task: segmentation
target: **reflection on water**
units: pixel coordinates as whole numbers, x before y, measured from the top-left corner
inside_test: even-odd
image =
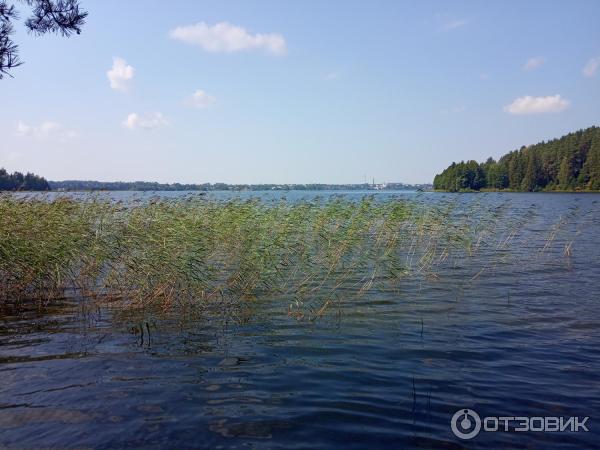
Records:
[[[255,298],[225,314],[209,311],[164,314],[147,311],[128,313],[82,301],[68,300],[41,308],[34,304],[21,311],[2,310],[0,314],[0,447],[231,447],[331,447],[378,448],[426,447],[445,448],[592,448],[599,439],[596,412],[600,410],[600,305],[600,195],[493,194],[456,196],[465,202],[503,202],[508,199],[515,216],[529,215],[519,235],[514,238],[510,258],[495,258],[496,263],[481,273],[481,258],[466,258],[444,268],[437,278],[407,282],[398,293],[374,289],[350,302],[342,302],[318,320],[297,320],[288,313],[289,298]],[[460,407],[469,407],[484,415],[590,416],[590,433],[482,433],[472,441],[459,441],[450,430],[450,418]],[[442,195],[426,194],[423,201],[438,201]]]

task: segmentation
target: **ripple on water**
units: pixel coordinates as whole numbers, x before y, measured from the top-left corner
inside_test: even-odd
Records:
[[[346,292],[340,291],[341,307],[318,320],[296,320],[288,315],[289,298],[257,299],[246,321],[222,323],[213,316],[183,324],[159,317],[152,321],[151,334],[143,341],[131,331],[139,318],[102,310],[97,315],[82,313],[81,304],[66,301],[43,311],[35,307],[21,314],[6,314],[0,317],[0,447],[105,447],[188,448],[192,447],[323,448],[595,448],[600,438],[596,425],[587,433],[486,433],[467,443],[459,441],[450,431],[449,420],[458,408],[470,407],[483,415],[530,415],[591,416],[592,426],[600,406],[600,228],[584,223],[600,224],[598,196],[490,195],[477,200],[500,203],[509,198],[516,214],[531,210],[531,218],[512,248],[517,257],[503,260],[481,272],[475,257],[458,261],[438,278],[404,283],[397,292],[379,291],[346,302]],[[547,234],[560,214],[574,214],[562,237],[542,253]],[[564,256],[564,243],[575,232],[579,232],[570,256]],[[576,199],[580,209],[569,210]],[[461,202],[478,198],[466,195]]]

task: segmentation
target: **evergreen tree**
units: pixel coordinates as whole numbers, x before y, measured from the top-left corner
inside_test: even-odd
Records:
[[[498,162],[490,158],[480,165],[473,161],[453,163],[434,179],[434,189],[456,191],[467,190],[479,190],[483,188],[500,189],[509,189],[517,191],[528,191],[561,189],[568,190],[600,190],[600,127],[592,127],[587,129],[574,132],[560,138],[515,150],[501,157]]]
[[[569,189],[570,186],[572,186],[572,163],[571,159],[569,155],[565,155],[562,159],[559,170],[558,177],[558,184],[561,189]]]
[[[14,172],[13,174],[9,174],[4,168],[0,168],[0,191],[4,190],[17,191],[21,190],[42,191],[51,190],[47,180],[32,173],[28,173],[25,175],[19,172]]]
[[[600,190],[600,136],[596,135],[589,150],[586,161],[584,165],[583,172],[585,175],[585,180],[586,188],[592,190]]]
[[[509,188],[515,190],[520,190],[522,182],[524,175],[524,165],[522,159],[522,153],[524,149],[522,148],[520,152],[514,152],[509,155]]]
[[[81,9],[78,0],[23,0],[19,2],[6,0],[0,0],[0,80],[6,74],[10,75],[10,70],[21,65],[18,53],[18,47],[13,40],[14,28],[13,24],[15,20],[19,19],[20,15],[15,5],[20,3],[31,7],[31,16],[25,20],[24,24],[28,31],[37,35],[42,35],[48,33],[56,33],[65,36],[69,36],[74,33],[79,34],[87,16],[87,12]]]
[[[527,157],[527,166],[525,172],[524,177],[521,183],[521,190],[526,191],[535,191],[538,187],[538,180],[540,172],[540,169],[536,154],[533,150],[528,152]]]

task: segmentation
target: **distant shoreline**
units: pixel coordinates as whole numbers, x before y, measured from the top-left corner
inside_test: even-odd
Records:
[[[333,188],[329,189],[214,189],[210,190],[188,189],[97,189],[58,189],[41,191],[39,190],[10,190],[0,191],[0,193],[91,193],[114,192],[182,192],[204,194],[215,192],[234,192],[238,193],[245,192],[367,192],[371,193],[386,192],[434,192],[434,189],[412,189],[408,188],[402,189],[350,189]]]
[[[434,189],[429,192],[444,193],[520,193],[535,194],[554,193],[558,194],[563,193],[569,193],[596,194],[600,193],[600,190],[544,190],[530,191],[522,190],[500,189],[489,189],[487,189],[475,190],[464,189],[455,191]]]
[[[317,183],[301,184],[238,184],[216,183],[193,184],[144,182],[140,181],[132,182],[108,182],[70,180],[66,181],[49,181],[50,190],[57,192],[94,191],[163,191],[168,192],[184,191],[188,192],[193,191],[203,192],[224,191],[240,192],[255,191],[382,191],[429,191],[433,190],[433,185],[428,183],[418,184],[394,183],[368,184],[321,184]]]
[[[548,190],[530,191],[503,189],[490,189],[472,190],[464,189],[455,191],[435,189],[343,189],[335,189],[330,189],[222,189],[204,190],[192,189],[188,190],[184,189],[175,190],[171,189],[100,189],[44,190],[0,190],[0,194],[9,193],[38,193],[42,194],[47,193],[84,193],[88,194],[95,193],[125,192],[164,193],[173,193],[177,192],[192,193],[203,195],[211,193],[233,192],[231,193],[266,192],[361,192],[373,194],[376,193],[389,193],[400,192],[415,193],[464,194],[482,193],[539,194],[599,194],[600,190]]]

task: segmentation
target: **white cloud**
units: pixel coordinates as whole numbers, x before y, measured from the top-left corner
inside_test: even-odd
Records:
[[[340,76],[339,72],[331,72],[327,74],[326,73],[325,80],[332,81],[338,79]]]
[[[48,121],[44,122],[43,121],[39,128],[40,133],[45,135],[49,135],[59,130],[60,130],[61,126],[59,123]]]
[[[571,103],[557,94],[553,96],[546,96],[540,97],[526,96],[515,99],[511,104],[504,107],[504,111],[511,114],[528,114],[551,113],[559,112],[565,110]]]
[[[590,59],[583,68],[582,73],[585,77],[590,77],[594,76],[600,67],[600,56],[598,56]]]
[[[107,73],[111,88],[115,90],[126,92],[130,87],[135,72],[134,68],[130,65],[122,58],[118,57],[113,57],[113,66]]]
[[[131,130],[140,129],[154,129],[168,124],[167,120],[160,112],[157,112],[141,116],[137,113],[130,113],[127,117],[122,123],[123,126]]]
[[[443,24],[440,29],[442,31],[448,31],[456,29],[464,26],[468,24],[470,22],[466,19],[457,19],[455,20],[449,21]]]
[[[206,93],[205,91],[198,89],[191,96],[186,99],[185,103],[190,106],[198,108],[205,108],[210,106],[216,102],[216,98],[213,96]]]
[[[286,41],[281,34],[273,33],[269,33],[265,34],[261,33],[251,34],[241,27],[233,25],[227,22],[221,22],[211,26],[203,22],[193,25],[177,27],[170,32],[170,37],[177,40],[190,44],[197,45],[210,52],[224,52],[228,53],[246,50],[262,49],[274,55],[281,56],[287,53]]]
[[[32,137],[40,140],[53,139],[64,141],[78,137],[79,135],[76,131],[67,129],[59,123],[51,121],[44,121],[38,126],[32,126],[20,121],[17,124],[16,135],[22,137]]]
[[[17,125],[17,135],[20,136],[31,136],[33,133],[33,127],[30,126],[26,124],[21,121],[19,121]]]
[[[529,71],[536,69],[542,66],[546,61],[545,57],[538,56],[537,57],[533,57],[528,60],[525,64],[523,68],[524,70]]]

